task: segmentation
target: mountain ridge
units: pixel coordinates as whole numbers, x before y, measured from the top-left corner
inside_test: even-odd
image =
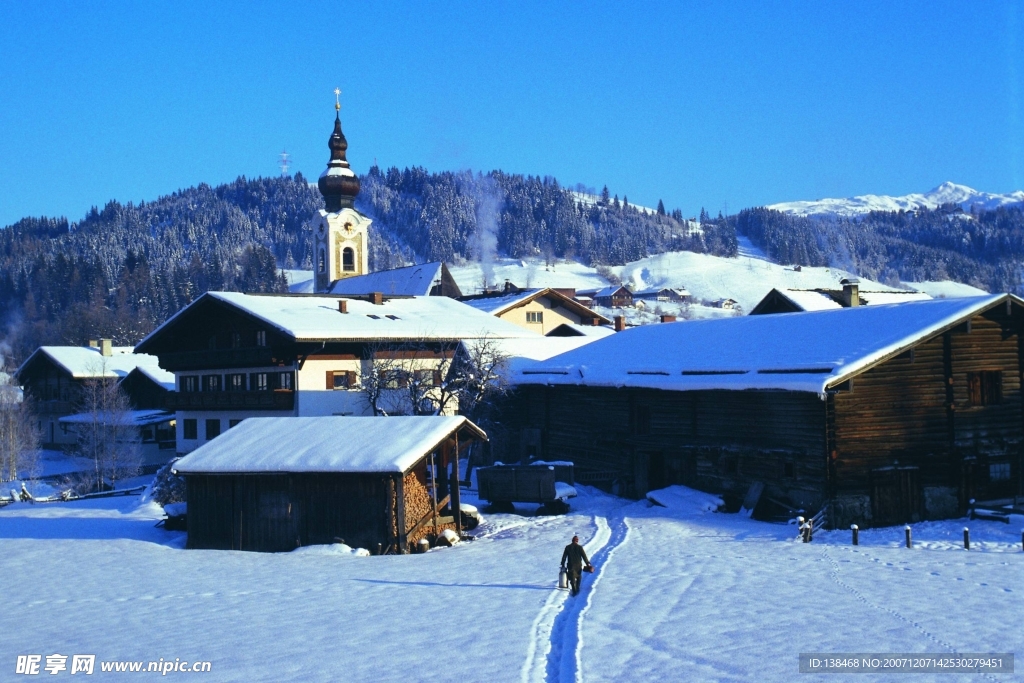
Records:
[[[948,204],[956,204],[969,214],[973,209],[990,211],[998,208],[1024,205],[1024,190],[1003,194],[992,193],[976,190],[965,185],[947,181],[925,193],[914,193],[898,196],[866,194],[847,198],[830,198],[784,202],[769,205],[764,208],[801,216],[821,216],[834,215],[848,217],[862,216],[874,211],[898,212],[925,209],[933,210]]]

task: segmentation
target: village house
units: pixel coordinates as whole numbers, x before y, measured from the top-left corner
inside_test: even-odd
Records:
[[[581,301],[592,301],[594,305],[612,308],[632,307],[633,303],[633,295],[627,287],[619,285],[613,285],[598,289],[577,290],[576,295],[577,299]]]
[[[591,310],[571,297],[551,288],[519,290],[513,286],[502,291],[462,297],[461,301],[470,306],[543,335],[547,335],[560,326],[566,324],[584,326],[612,325],[612,320]]]
[[[512,378],[518,388],[502,407],[502,419],[513,434],[504,461],[530,456],[574,461],[578,481],[598,484],[634,496],[675,483],[724,494],[737,504],[754,484],[763,484],[762,512],[802,509],[814,514],[824,508],[833,527],[882,525],[959,516],[973,500],[1007,499],[1021,494],[1022,454],[1021,332],[1024,321],[1023,301],[1009,294],[982,297],[932,300],[776,316],[751,316],[635,327],[521,370]]]
[[[751,310],[750,315],[826,310],[871,305],[883,305],[932,299],[929,295],[923,292],[886,288],[882,290],[861,290],[859,281],[855,278],[841,280],[842,289],[782,289],[774,288]]]
[[[687,303],[692,301],[692,295],[684,288],[650,288],[637,291],[632,294],[634,301],[676,302],[681,303]]]
[[[173,384],[173,375],[160,368],[156,357],[133,353],[132,347],[115,347],[110,339],[91,341],[88,347],[66,346],[43,346],[34,351],[16,371],[15,376],[31,402],[37,416],[41,443],[44,448],[61,449],[75,444],[77,436],[62,419],[80,412],[81,390],[84,382],[104,380],[119,381],[133,408],[163,411],[162,397]],[[173,416],[167,415],[168,426]]]
[[[174,471],[185,477],[188,521],[187,547],[272,552],[290,551],[302,546],[343,542],[351,546],[389,554],[408,552],[422,537],[434,538],[446,528],[461,532],[458,472],[460,453],[487,436],[472,423],[462,416],[379,417],[253,418],[174,463]]]
[[[177,389],[168,396],[167,407],[177,413],[177,451],[184,454],[211,440],[247,418],[261,416],[373,415],[364,378],[381,359],[395,361],[394,390],[400,389],[405,379],[399,371],[421,375],[437,385],[460,339],[540,336],[446,297],[387,297],[377,293],[364,298],[309,294],[246,294],[230,292],[207,292],[163,324],[136,346],[136,351],[158,357],[161,367],[175,374]]]

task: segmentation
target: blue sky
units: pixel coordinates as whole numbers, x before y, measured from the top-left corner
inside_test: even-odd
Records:
[[[603,186],[638,203],[681,208],[687,215],[789,200],[926,191],[947,179],[996,193],[1024,188],[1024,159],[1021,104],[1024,9],[1017,3],[886,3],[761,2],[651,3],[574,2],[244,3],[39,2],[0,2],[0,226],[26,215],[64,215],[77,220],[94,204],[152,199],[190,185],[277,174],[278,153],[288,150],[295,169],[314,179],[325,166],[336,85],[344,90],[342,118],[354,167],[420,165],[432,170],[469,168],[554,176],[567,185]]]

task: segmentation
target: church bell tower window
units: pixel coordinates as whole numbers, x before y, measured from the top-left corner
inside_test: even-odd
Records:
[[[343,264],[343,272],[355,272],[355,255],[354,250],[350,247],[346,247],[343,251],[342,258]]]
[[[326,271],[326,254],[324,248],[321,247],[319,250],[318,263],[318,272],[322,273]]]

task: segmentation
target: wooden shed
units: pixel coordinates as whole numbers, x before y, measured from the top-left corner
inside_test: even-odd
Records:
[[[339,538],[350,546],[388,553],[404,553],[420,539],[448,528],[461,531],[459,516],[458,457],[472,442],[488,438],[479,428],[462,416],[358,417],[332,417],[250,418],[176,462],[175,471],[186,479],[188,518],[188,548],[231,549],[270,552],[290,551],[299,546],[334,543]]]
[[[1024,493],[1024,395],[1021,391],[1024,350],[1024,302],[1010,294],[958,299],[931,300],[820,311],[640,326],[522,369],[512,378],[518,388],[501,409],[510,452],[494,454],[505,462],[534,457],[575,461],[577,481],[605,486],[634,497],[671,484],[683,484],[741,500],[754,483],[763,485],[762,504],[816,511],[826,508],[831,526],[875,526],[963,515],[970,501],[1011,499]]]

